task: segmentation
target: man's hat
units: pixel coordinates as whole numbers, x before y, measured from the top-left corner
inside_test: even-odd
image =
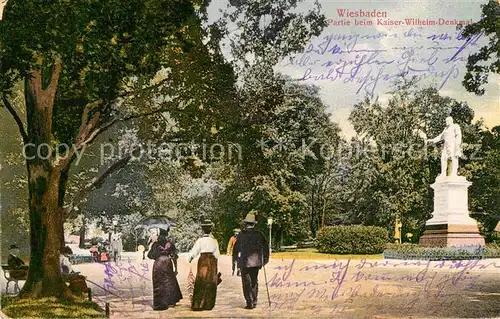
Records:
[[[15,249],[19,249],[19,247],[15,244],[11,244],[9,248],[9,250]]]
[[[251,211],[252,212],[249,212],[246,216],[246,218],[242,221],[246,223],[256,224],[257,222],[255,217],[255,213]]]
[[[213,224],[210,219],[206,219],[201,223],[201,227],[213,227]]]

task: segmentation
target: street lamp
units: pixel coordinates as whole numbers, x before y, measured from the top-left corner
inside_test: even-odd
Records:
[[[269,249],[270,255],[272,250],[271,248],[272,246],[271,242],[272,238],[272,236],[271,238],[272,234],[272,227],[273,219],[272,217],[268,217],[267,224],[268,222],[269,232]]]

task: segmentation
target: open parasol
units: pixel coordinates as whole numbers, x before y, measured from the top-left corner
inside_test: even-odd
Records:
[[[148,230],[154,228],[158,228],[167,230],[171,227],[176,225],[175,224],[171,219],[166,216],[151,216],[145,218],[138,223],[134,229],[137,230],[142,228]]]

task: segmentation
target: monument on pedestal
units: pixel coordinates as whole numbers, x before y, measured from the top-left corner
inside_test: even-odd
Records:
[[[446,127],[440,135],[427,142],[435,143],[444,140],[443,149],[441,155],[441,174],[436,178],[435,183],[430,186],[434,189],[434,206],[433,217],[427,221],[425,231],[420,239],[419,244],[423,246],[432,247],[473,246],[485,245],[484,239],[479,233],[479,229],[476,221],[469,216],[468,203],[468,188],[472,183],[467,181],[465,177],[457,175],[458,169],[458,158],[462,155],[461,148],[461,131],[459,125],[454,123],[452,117],[446,117]],[[448,160],[451,158],[451,175],[447,175]]]

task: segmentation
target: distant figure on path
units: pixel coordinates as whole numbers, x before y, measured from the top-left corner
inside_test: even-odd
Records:
[[[114,233],[111,238],[111,245],[110,243],[113,259],[115,263],[117,260],[121,260],[121,256],[123,248],[122,240],[122,236],[121,232],[117,232],[119,233]]]
[[[103,248],[103,249],[100,255],[100,262],[108,262],[109,260],[109,253],[108,253],[106,248]]]
[[[195,311],[208,310],[212,310],[215,305],[216,299],[217,287],[221,280],[218,271],[217,263],[220,256],[219,247],[216,239],[211,236],[211,232],[213,225],[210,220],[205,220],[201,225],[204,235],[198,239],[188,255],[188,261],[190,262],[200,254],[200,257],[198,261],[196,277],[194,287],[191,309]]]
[[[235,269],[237,269],[237,276],[240,276],[240,270],[239,263],[238,259],[233,259],[233,250],[236,240],[237,237],[241,230],[238,228],[237,228],[233,230],[234,234],[230,239],[228,244],[227,251],[227,255],[231,257],[232,259],[232,275],[234,276]]]
[[[99,260],[99,251],[98,246],[94,243],[93,243],[89,251],[90,251],[92,257],[92,261],[94,262],[98,262]]]
[[[178,257],[176,248],[172,241],[167,239],[168,231],[160,228],[160,234],[155,242],[154,241],[148,253],[148,258],[155,260],[153,267],[153,310],[165,310],[171,307],[173,307],[183,298],[176,276],[178,272],[177,267],[177,261]]]
[[[240,262],[243,291],[246,302],[245,309],[253,309],[256,307],[258,298],[258,275],[260,268],[266,265],[269,260],[269,246],[263,234],[255,230],[254,227],[256,223],[255,214],[251,212],[244,218],[245,228],[238,236],[233,251],[233,260],[237,258],[239,253],[240,255],[239,264]]]

